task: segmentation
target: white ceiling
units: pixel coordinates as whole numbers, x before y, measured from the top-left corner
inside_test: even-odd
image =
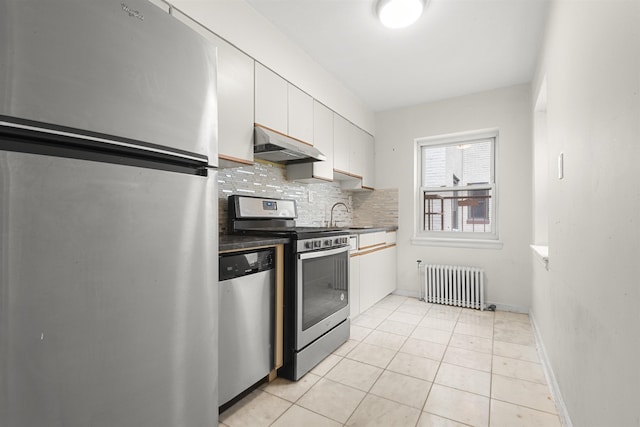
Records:
[[[468,94],[531,81],[544,29],[548,0],[431,0],[418,22],[410,27],[398,30],[387,29],[380,24],[375,14],[375,0],[245,0],[375,111],[381,111]]]

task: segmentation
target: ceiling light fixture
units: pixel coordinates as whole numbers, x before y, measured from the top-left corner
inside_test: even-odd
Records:
[[[379,0],[377,6],[377,13],[379,18],[383,25],[390,28],[404,28],[416,22],[421,15],[425,5],[425,0]]]

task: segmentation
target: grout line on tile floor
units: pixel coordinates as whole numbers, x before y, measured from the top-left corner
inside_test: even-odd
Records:
[[[483,420],[489,426],[492,420],[491,404],[495,401],[524,408],[541,413],[552,415],[558,417],[557,413],[551,412],[534,407],[493,398],[494,378],[501,377],[533,384],[548,386],[539,382],[521,378],[515,375],[502,375],[494,372],[494,361],[499,355],[495,354],[496,348],[496,331],[510,331],[514,334],[530,334],[518,326],[509,327],[515,323],[527,324],[522,318],[514,316],[502,314],[498,317],[495,312],[485,315],[475,315],[475,311],[466,311],[457,307],[439,306],[434,310],[435,305],[431,304],[424,310],[412,310],[403,306],[409,301],[406,297],[402,303],[395,305],[397,297],[393,297],[380,306],[374,304],[374,308],[383,309],[376,312],[381,322],[374,328],[353,324],[366,333],[359,340],[355,340],[356,344],[342,355],[332,354],[339,358],[338,362],[320,376],[318,381],[323,379],[364,393],[362,398],[351,412],[345,422],[341,423],[328,416],[307,408],[302,408],[320,416],[335,421],[344,426],[348,425],[370,395],[400,405],[420,411],[414,427],[419,425],[422,415],[426,413],[431,415],[449,420],[456,423],[465,424],[460,421],[444,416],[425,411],[426,405],[433,392],[434,384],[487,398],[487,418]],[[430,383],[424,401],[420,407],[407,405],[402,401],[397,401],[393,394],[383,395],[370,393],[386,372],[394,373]],[[489,374],[489,383],[488,396],[464,389],[456,386],[466,387],[464,384],[452,382],[458,386],[447,385],[447,379],[444,384],[436,383],[436,379],[442,371],[443,363],[457,367]],[[380,370],[366,390],[358,388],[327,378],[343,360],[349,360],[376,368]],[[399,354],[403,354],[430,360],[438,363],[431,381],[427,381],[423,378],[414,376],[415,372],[396,372],[388,369],[390,365]],[[352,354],[362,343],[371,346],[372,351],[378,348],[393,352],[390,358],[383,367],[351,358]],[[439,342],[413,337],[412,335],[419,327],[423,327],[450,333],[446,344]],[[428,352],[429,356],[407,353],[403,349],[410,339],[425,342],[443,347],[435,347],[433,352]],[[488,371],[476,368],[486,366],[486,356],[482,356],[484,361],[477,363],[470,363],[457,357],[467,357],[475,361],[474,356],[476,354],[490,354]],[[306,390],[281,414],[272,423],[276,423],[288,411],[294,406],[302,407],[297,403],[316,386],[317,381]],[[516,356],[512,357],[514,353],[505,353],[509,356],[499,356],[502,358],[512,360],[515,364],[521,362],[540,364],[539,355],[536,350],[537,361],[532,361],[526,358]],[[387,330],[379,329],[381,324],[388,320],[392,320],[398,324],[410,325],[411,327],[400,327],[394,330],[394,323]],[[479,340],[486,340],[488,321],[483,319],[491,319],[491,337],[489,353],[481,350],[488,348],[489,342]],[[409,320],[413,323],[390,319],[396,313],[402,313],[414,317],[405,317],[404,321]],[[445,321],[439,325],[440,329],[434,327],[425,322],[426,318],[433,319]],[[449,362],[444,361],[450,349],[462,350],[467,353],[456,355],[454,350],[449,358]],[[463,346],[451,345],[455,335],[465,337],[457,343]],[[382,333],[376,335],[382,335],[371,340],[377,343],[365,342],[376,331]],[[437,351],[443,351],[438,360],[428,357],[437,355]],[[518,344],[508,341],[499,341],[508,344]],[[453,321],[453,328],[449,330],[450,322]],[[384,338],[392,339],[386,342]],[[530,346],[525,344],[519,344],[528,347]],[[505,371],[510,374],[513,371]],[[462,331],[467,333],[455,332]],[[386,345],[377,345],[381,343]]]

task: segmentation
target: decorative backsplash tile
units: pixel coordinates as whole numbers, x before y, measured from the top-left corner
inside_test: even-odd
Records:
[[[349,208],[349,213],[341,206],[337,206],[334,210],[334,220],[341,226],[352,224],[352,215],[353,211],[350,193],[342,192],[339,183],[306,184],[286,180],[286,169],[278,166],[266,163],[255,163],[254,165],[228,169],[221,169],[218,174],[219,214],[219,229],[222,234],[227,233],[228,223],[228,204],[227,199],[229,195],[236,194],[284,199],[292,199],[296,201],[298,212],[297,224],[304,226],[322,226],[327,225],[330,218],[330,210],[335,202],[344,202]]]
[[[394,226],[398,226],[398,189],[376,189],[375,191],[354,193],[352,198],[352,202],[354,210],[353,221],[354,225]]]
[[[374,196],[378,191],[363,193],[349,193],[342,190],[338,182],[307,184],[286,180],[286,169],[267,163],[255,163],[254,165],[219,170],[218,177],[219,217],[219,231],[222,235],[228,232],[228,196],[235,194],[296,200],[298,211],[297,225],[306,226],[327,226],[330,219],[332,206],[337,202],[341,202],[348,206],[348,211],[340,204],[334,208],[333,219],[337,226],[362,225],[397,225],[397,190],[380,190],[380,196]],[[377,209],[377,212],[358,212],[359,209]]]

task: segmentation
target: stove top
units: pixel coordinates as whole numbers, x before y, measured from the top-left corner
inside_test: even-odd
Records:
[[[233,231],[237,233],[250,234],[286,236],[300,240],[302,239],[338,236],[343,235],[347,235],[350,233],[347,230],[339,228],[304,226],[263,226],[257,227],[247,226],[243,226],[243,224],[236,223]]]
[[[317,227],[311,226],[274,226],[272,227],[267,227],[253,228],[253,230],[257,230],[271,232],[277,232],[297,234],[304,233],[318,233],[341,232],[347,232],[340,228]]]

